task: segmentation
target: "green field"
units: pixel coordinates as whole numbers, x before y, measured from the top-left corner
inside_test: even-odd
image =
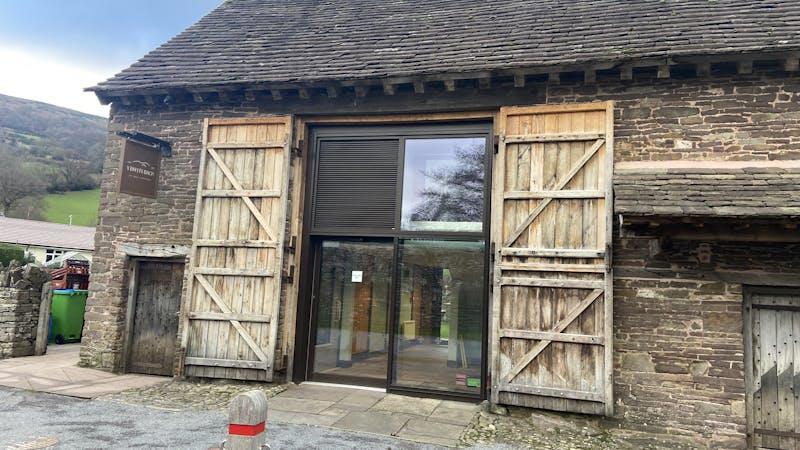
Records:
[[[99,203],[100,193],[99,188],[94,190],[76,191],[67,192],[63,194],[48,194],[43,197],[43,213],[45,220],[49,222],[69,224],[69,215],[72,215],[72,225],[95,226],[97,221],[97,212]]]

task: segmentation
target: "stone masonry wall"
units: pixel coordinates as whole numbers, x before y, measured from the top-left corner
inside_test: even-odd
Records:
[[[35,346],[41,300],[42,284],[50,280],[47,273],[35,266],[31,265],[21,267],[13,260],[9,267],[5,269],[0,263],[0,359],[33,355]]]
[[[743,284],[721,275],[725,273],[800,274],[800,244],[683,241],[663,242],[658,236],[626,232],[615,242],[614,259],[615,388],[616,414],[623,426],[682,436],[697,445],[715,448],[744,448],[746,444],[746,426],[743,323]],[[710,262],[700,262],[699,252],[712,255]]]
[[[708,267],[692,270],[691,248],[662,252],[655,237],[624,237],[615,243],[615,391],[617,414],[623,424],[679,434],[701,445],[740,447],[744,441],[744,386],[741,317],[742,285],[703,276],[716,270]],[[597,83],[589,86],[562,75],[562,84],[529,86],[543,94],[498,94],[500,104],[564,103],[615,100],[615,161],[698,160],[800,160],[800,79],[777,70],[764,72],[759,66],[753,75],[715,74],[704,80],[674,72],[671,79],[657,79],[655,74],[637,73],[634,81],[620,82],[618,74],[611,77],[598,72]],[[126,259],[119,249],[122,242],[190,245],[203,117],[259,116],[293,110],[292,104],[239,102],[225,103],[113,106],[109,131],[138,130],[173,142],[173,158],[164,159],[157,200],[115,194],[121,144],[118,138],[109,139],[102,181],[102,193],[93,269],[81,358],[82,364],[111,370],[120,367],[126,298]],[[297,112],[307,113],[407,111],[417,108],[430,111],[435,103],[427,94],[383,100],[376,96],[351,100],[349,106],[328,109],[325,104],[309,106],[296,99]],[[752,245],[728,245],[717,252],[719,264],[776,266],[783,258],[797,258],[797,254],[778,257],[776,248],[767,246],[758,254],[751,253]],[[442,110],[470,110],[478,107],[450,100]]]

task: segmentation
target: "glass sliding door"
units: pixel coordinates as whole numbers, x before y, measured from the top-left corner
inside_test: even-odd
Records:
[[[315,381],[376,386],[395,392],[410,392],[476,399],[484,395],[487,281],[488,189],[490,123],[464,123],[430,126],[322,127],[312,130],[310,210],[306,222],[314,269],[312,280],[303,281],[310,289],[310,323],[304,377]]]
[[[384,385],[387,373],[388,355],[388,317],[392,275],[393,246],[391,242],[352,242],[336,240],[325,240],[320,243],[318,281],[315,298],[316,330],[314,340],[313,378],[319,380],[343,381],[347,378],[366,380],[366,384]]]
[[[456,241],[411,239],[399,241],[399,262],[398,302],[395,326],[395,361],[393,382],[395,386],[437,390],[479,393],[481,380],[484,283],[484,241]]]

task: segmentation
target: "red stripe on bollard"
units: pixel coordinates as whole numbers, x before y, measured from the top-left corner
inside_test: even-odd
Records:
[[[228,431],[229,435],[244,436],[255,436],[265,431],[265,422],[261,422],[261,423],[253,425],[237,424],[229,424],[229,429]]]

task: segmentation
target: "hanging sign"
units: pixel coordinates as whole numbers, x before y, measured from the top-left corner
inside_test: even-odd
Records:
[[[126,140],[123,150],[118,191],[121,193],[125,193],[137,196],[152,198],[156,198],[161,159],[161,153],[151,147],[130,140]]]

